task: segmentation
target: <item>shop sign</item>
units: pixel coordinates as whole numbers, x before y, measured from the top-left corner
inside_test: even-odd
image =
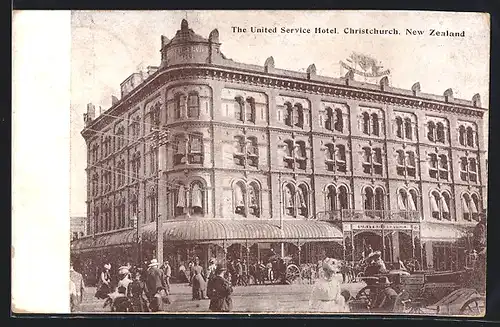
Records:
[[[395,230],[411,230],[412,228],[410,224],[384,224],[384,228],[386,229]]]
[[[383,225],[384,224],[375,224],[365,223],[363,224],[353,224],[352,227],[353,230],[372,230],[376,229],[377,230],[381,230]]]
[[[379,230],[383,229],[392,230],[411,230],[418,231],[420,227],[416,224],[408,224],[386,223],[382,224],[366,223],[362,223],[360,224],[344,225],[344,231],[348,231],[353,230]]]

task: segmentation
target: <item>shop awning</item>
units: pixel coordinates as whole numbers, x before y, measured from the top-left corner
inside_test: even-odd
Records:
[[[343,234],[340,228],[329,222],[308,220],[287,220],[283,222],[283,228],[279,228],[279,220],[237,220],[215,219],[201,219],[169,222],[163,224],[165,242],[190,242],[199,244],[206,243],[214,243],[224,245],[235,243],[278,242],[278,241],[296,243],[332,241],[342,242]],[[135,230],[130,229],[109,234],[75,240],[71,244],[71,250],[75,252],[89,251],[98,248],[125,245],[135,242]],[[153,222],[142,227],[142,239],[146,242],[156,242],[156,227]]]
[[[447,223],[427,223],[421,223],[421,242],[431,241],[450,242],[455,242],[461,238],[466,237],[473,227],[473,225],[462,225]]]

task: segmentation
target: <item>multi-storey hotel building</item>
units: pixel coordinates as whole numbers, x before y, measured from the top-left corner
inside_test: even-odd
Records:
[[[135,73],[121,84],[121,99],[114,98],[112,106],[96,118],[95,107],[89,103],[82,134],[88,146],[87,168],[88,184],[87,219],[89,236],[72,242],[72,253],[89,262],[134,260],[136,244],[139,240],[144,256],[154,256],[157,218],[163,231],[165,256],[176,262],[186,259],[196,253],[203,261],[208,257],[224,258],[226,254],[260,257],[271,248],[304,262],[314,262],[323,254],[359,261],[364,247],[369,244],[389,262],[417,257],[426,269],[445,270],[456,269],[464,264],[468,235],[484,210],[486,202],[486,146],[483,136],[485,112],[478,94],[470,100],[455,99],[450,88],[441,95],[422,94],[418,81],[408,90],[391,87],[387,76],[375,84],[357,82],[352,72],[341,78],[319,76],[313,63],[306,73],[277,69],[271,56],[262,66],[238,63],[225,57],[221,51],[218,30],[213,30],[207,38],[195,34],[184,20],[172,40],[161,36],[161,66],[149,68],[148,73]],[[166,131],[166,140],[158,142],[159,131]]]

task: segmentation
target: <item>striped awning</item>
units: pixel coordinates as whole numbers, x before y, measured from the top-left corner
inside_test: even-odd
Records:
[[[287,242],[298,243],[332,241],[342,242],[343,234],[340,228],[329,222],[308,220],[288,220],[283,222],[282,229],[279,225],[279,221],[273,220],[238,220],[216,219],[201,219],[199,220],[171,221],[163,224],[165,242],[187,242],[199,244],[207,243],[224,244],[228,245],[233,243],[244,242],[254,243],[259,242]],[[130,244],[135,242],[135,230],[130,229],[109,234],[75,240],[71,244],[71,250],[77,252],[91,250],[97,248]],[[151,223],[142,227],[142,239],[146,242],[156,242],[156,225]]]
[[[421,224],[421,241],[425,242],[428,241],[453,242],[459,240],[460,238],[467,237],[468,234],[474,226],[472,225],[463,225],[447,223],[431,223],[427,222]]]

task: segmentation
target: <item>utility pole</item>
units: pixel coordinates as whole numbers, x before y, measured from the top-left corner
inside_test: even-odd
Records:
[[[166,153],[166,149],[163,147],[167,144],[168,135],[167,131],[163,129],[156,131],[155,136],[155,150],[157,153],[156,160],[158,160],[157,185],[157,202],[156,237],[157,241],[156,248],[156,257],[160,265],[163,263],[163,252],[164,242],[163,233],[164,235],[163,226],[163,221],[166,217],[160,213],[160,209],[162,209],[168,204],[165,202],[166,198],[166,184],[164,180],[163,175],[165,168],[166,159],[165,157]],[[160,200],[162,200],[162,203],[160,207]]]

